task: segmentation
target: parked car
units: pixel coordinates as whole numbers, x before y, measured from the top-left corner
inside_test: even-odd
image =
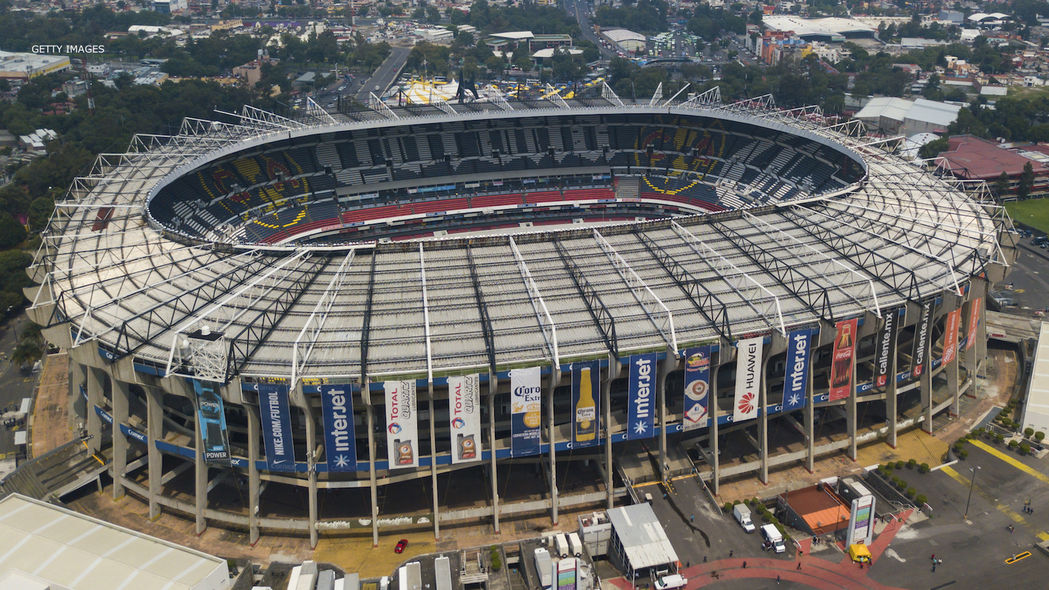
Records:
[[[402,539],[397,542],[394,550],[396,554],[400,554],[404,552],[404,551],[408,545],[408,539]]]

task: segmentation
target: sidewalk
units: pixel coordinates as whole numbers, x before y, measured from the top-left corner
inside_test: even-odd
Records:
[[[39,380],[32,416],[30,423],[32,440],[30,457],[38,457],[72,440],[73,433],[69,423],[69,358],[67,353],[59,353],[46,356]]]

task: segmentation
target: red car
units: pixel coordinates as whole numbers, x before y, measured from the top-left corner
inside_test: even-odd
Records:
[[[403,553],[406,548],[408,544],[408,539],[400,539],[397,543],[394,549],[395,553],[399,554]]]

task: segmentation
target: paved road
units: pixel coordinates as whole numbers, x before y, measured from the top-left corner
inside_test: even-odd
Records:
[[[1046,295],[1049,291],[1049,250],[1045,250],[1033,245],[1033,238],[1021,238],[1018,258],[1004,284],[1013,286],[1012,293],[1007,295],[1011,297],[1016,301],[1017,307],[1005,309],[1012,312],[1019,311],[1029,313],[1035,310],[1044,309],[1049,305]],[[1010,290],[1003,287],[1003,291]]]
[[[19,367],[7,360],[1,360],[0,365],[0,408],[7,408],[11,406],[18,406],[23,398],[32,396],[38,375],[23,375]],[[0,330],[0,352],[9,357],[14,350],[18,332],[28,325],[28,320],[23,314],[6,323]],[[0,427],[0,454],[5,456],[14,451],[14,429]]]
[[[375,71],[356,94],[357,101],[367,104],[369,93],[375,93],[378,97],[392,85],[408,57],[412,49],[401,47],[391,47],[391,52],[381,65]]]
[[[595,32],[593,28],[594,24],[591,20],[591,3],[587,0],[566,0],[564,3],[565,10],[578,21],[583,37],[596,45],[600,52],[602,57],[607,59],[616,55],[616,53],[602,45],[602,40]]]

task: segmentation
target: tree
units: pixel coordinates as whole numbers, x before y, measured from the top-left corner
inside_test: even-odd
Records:
[[[1028,197],[1033,187],[1034,177],[1033,167],[1030,161],[1025,163],[1017,189],[1017,196],[1022,199]]]
[[[949,148],[947,137],[942,137],[925,144],[919,150],[919,157],[924,159],[933,158]]]
[[[0,249],[6,249],[14,247],[24,241],[27,235],[25,230],[21,224],[17,222],[11,214],[6,211],[0,211]]]
[[[996,196],[1000,197],[1006,194],[1009,190],[1009,176],[1004,170],[996,180],[994,186],[993,191]]]

